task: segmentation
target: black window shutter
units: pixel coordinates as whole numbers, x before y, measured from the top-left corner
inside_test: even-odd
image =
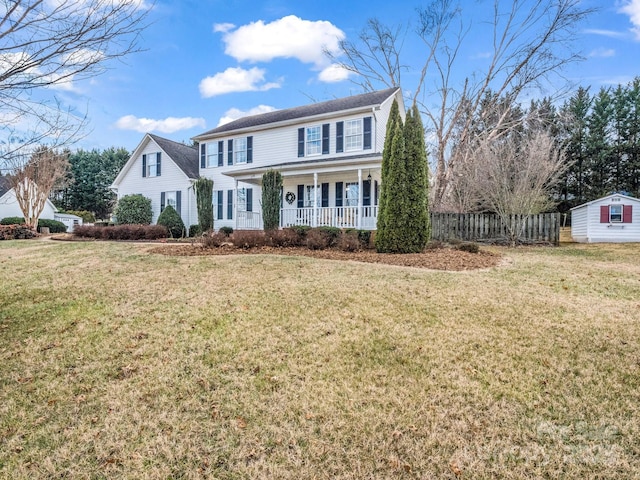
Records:
[[[228,190],[227,193],[227,219],[231,220],[232,218],[233,220],[233,195],[234,191],[232,190]]]
[[[281,185],[280,190],[280,207],[282,210],[283,206],[284,197],[283,192],[283,188]]]
[[[344,151],[344,122],[341,121],[336,123],[336,153],[340,153]]]
[[[147,158],[146,154],[143,154],[142,159],[142,177],[146,177],[146,156]]]
[[[304,206],[304,185],[298,185],[297,188],[297,207],[299,208],[303,208]]]
[[[322,183],[321,186],[321,207],[328,207],[329,205],[329,183]]]
[[[200,168],[202,169],[206,168],[206,144],[202,143],[201,145],[200,143]]]
[[[181,215],[181,191],[176,191],[176,210],[179,215]]]
[[[248,136],[246,140],[247,151],[246,154],[246,162],[248,163],[252,163],[253,140],[253,136]]]
[[[223,166],[224,164],[223,152],[224,150],[224,143],[223,141],[219,141],[218,144],[218,166]]]
[[[162,212],[164,210],[165,206],[165,196],[166,198],[165,192],[161,192],[161,206],[160,211]]]
[[[367,180],[363,181],[363,206],[370,206],[371,204],[371,180]]]
[[[219,190],[217,193],[218,200],[217,211],[217,219],[222,220],[223,218],[223,190]]]
[[[161,154],[159,151],[157,154],[157,163],[156,172],[156,176],[161,176]]]
[[[327,123],[322,125],[322,154],[329,154],[329,146],[330,124]]]
[[[227,161],[228,165],[233,165],[233,140],[228,140],[227,144],[228,146],[228,157]]]
[[[304,137],[305,135],[304,128],[299,128],[298,131],[298,157],[304,157],[305,153],[305,144]]]
[[[378,205],[379,203],[379,185],[377,180],[375,180],[374,185],[375,185],[374,192],[374,205]]]
[[[336,196],[335,203],[336,207],[342,207],[343,205],[343,182],[336,182]]]
[[[365,117],[363,120],[363,149],[372,149],[372,117]]]
[[[253,201],[252,188],[248,188],[244,191],[246,191],[246,211],[248,212],[252,212]]]

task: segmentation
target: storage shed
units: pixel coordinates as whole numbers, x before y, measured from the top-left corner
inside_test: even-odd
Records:
[[[67,232],[69,233],[73,232],[75,226],[82,225],[84,220],[78,216],[70,214],[65,214],[56,212],[54,215],[54,219],[63,223],[67,228]]]
[[[625,242],[640,242],[640,199],[617,193],[583,204],[572,209],[572,226],[571,230],[574,241],[585,243],[610,242],[618,243]]]

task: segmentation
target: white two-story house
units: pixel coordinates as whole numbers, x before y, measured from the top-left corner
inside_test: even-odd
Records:
[[[399,87],[241,118],[194,137],[197,149],[147,133],[111,186],[120,198],[131,193],[139,193],[151,199],[155,220],[166,205],[172,204],[180,213],[187,228],[198,221],[192,181],[201,176],[214,180],[213,204],[215,229],[226,226],[236,229],[262,229],[261,198],[262,175],[270,169],[278,170],[283,178],[283,185],[280,226],[303,225],[366,229],[376,229],[382,156],[387,122],[393,100],[397,100],[403,117],[405,112],[401,91]]]
[[[380,185],[380,173],[386,126],[393,100],[398,100],[401,114],[404,115],[403,99],[399,87],[241,118],[194,137],[199,146],[199,175],[214,179],[214,216],[216,229],[228,225],[236,229],[262,229],[261,200],[261,176],[270,169],[278,170],[283,178],[283,187],[280,226],[284,227],[294,225],[329,226],[344,228],[375,229]]]

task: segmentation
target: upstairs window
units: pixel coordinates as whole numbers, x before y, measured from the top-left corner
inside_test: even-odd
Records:
[[[247,137],[239,138],[234,140],[234,155],[236,164],[242,164],[247,163]]]
[[[361,118],[360,119],[352,120],[345,121],[344,128],[344,133],[345,151],[349,151],[362,150],[363,144],[363,127]]]
[[[306,127],[306,154],[310,156],[311,155],[316,155],[321,154],[322,141],[321,134],[321,126],[316,126],[312,127]]]
[[[159,153],[145,154],[142,157],[142,177],[155,177],[161,175],[161,154]]]
[[[206,144],[206,167],[209,168],[214,167],[218,165],[218,161],[219,147],[218,142],[212,142]]]

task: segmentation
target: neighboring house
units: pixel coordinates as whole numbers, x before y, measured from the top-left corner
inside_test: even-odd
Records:
[[[572,215],[572,224],[571,233],[574,240],[578,242],[594,243],[599,242],[640,242],[640,199],[635,198],[621,194],[614,194],[589,202],[571,209]]]
[[[187,229],[197,221],[195,205],[195,195],[193,189],[192,181],[198,178],[198,152],[195,148],[148,133],[135,150],[110,187],[117,195],[118,199],[131,194],[140,194],[151,199],[153,214],[152,222],[156,223],[160,212],[168,205],[172,205],[179,213]]]
[[[0,220],[7,217],[25,217],[20,207],[16,198],[14,189],[10,185],[9,181],[6,177],[0,176]],[[58,211],[54,204],[48,199],[47,199],[39,218],[53,220],[57,211]]]
[[[277,169],[283,176],[281,227],[293,225],[330,226],[345,228],[376,229],[381,173],[382,153],[389,114],[393,99],[397,100],[403,117],[405,111],[401,91],[398,87],[385,90],[241,118],[194,137],[199,145],[199,175],[214,179],[214,194],[213,198],[215,227],[230,226],[236,229],[262,229],[261,200],[261,176],[270,169]]]

